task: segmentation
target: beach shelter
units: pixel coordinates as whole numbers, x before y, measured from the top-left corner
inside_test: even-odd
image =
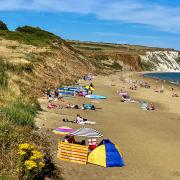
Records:
[[[123,159],[122,160],[122,155],[118,146],[114,144],[109,140],[108,139],[104,139],[98,146],[98,147],[91,152],[88,157],[88,163],[94,164],[105,167],[121,167],[125,165]]]

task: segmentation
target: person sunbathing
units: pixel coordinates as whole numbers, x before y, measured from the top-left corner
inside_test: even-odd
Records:
[[[87,124],[91,124],[92,125],[96,123],[94,122],[86,120],[88,119],[82,118],[78,113],[77,116],[74,122],[78,124],[83,124],[81,125]]]
[[[121,100],[123,102],[129,102],[131,100],[129,95],[122,95]]]
[[[149,103],[147,107],[147,110],[155,110],[155,105],[154,107],[153,103]]]
[[[53,104],[50,102],[49,101],[47,108],[50,109],[57,108],[57,105]]]
[[[80,109],[78,105],[68,104],[67,103],[66,108],[75,109]]]
[[[179,95],[177,93],[173,92],[172,97],[179,97]]]

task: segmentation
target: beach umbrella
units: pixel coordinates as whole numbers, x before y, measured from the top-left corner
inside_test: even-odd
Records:
[[[87,137],[95,138],[99,138],[103,136],[101,133],[96,130],[89,128],[81,128],[69,134],[72,136],[76,136]]]
[[[63,135],[67,135],[75,131],[73,129],[66,126],[62,126],[64,127],[59,127],[53,130],[52,132],[56,134]]]

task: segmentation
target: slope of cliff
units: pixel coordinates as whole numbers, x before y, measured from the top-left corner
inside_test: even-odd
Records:
[[[42,148],[44,153],[45,152],[49,153],[49,144],[47,143],[48,139],[35,130],[34,118],[40,109],[36,98],[44,93],[42,92],[49,87],[53,88],[58,87],[62,84],[73,84],[77,79],[90,72],[93,72],[95,68],[85,57],[72,47],[64,40],[53,34],[37,28],[26,26],[27,27],[18,28],[16,31],[0,30],[0,153],[0,179],[18,179],[18,157],[17,153],[19,144],[24,143],[30,143]]]
[[[6,31],[0,31],[0,61],[2,61],[6,64],[12,68],[7,70],[12,83],[17,84],[15,83],[21,84],[21,87],[31,89],[31,91],[41,92],[37,90],[40,90],[44,86],[53,85],[53,86],[61,84],[66,82],[75,80],[85,74],[93,71],[94,70],[93,66],[89,62],[84,56],[80,54],[65,41],[62,39],[52,34],[42,30],[35,28],[29,27],[20,29],[16,32]]]
[[[111,67],[116,67],[117,70],[121,70],[142,71],[179,71],[180,69],[180,63],[179,59],[180,57],[180,53],[177,51],[173,49],[168,49],[153,47],[149,47],[132,45],[122,44],[100,43],[88,42],[72,41],[68,41],[72,46],[78,50],[83,53],[83,55],[87,57],[99,68],[103,68],[107,69]]]

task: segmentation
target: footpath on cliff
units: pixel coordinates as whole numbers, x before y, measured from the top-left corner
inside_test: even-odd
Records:
[[[157,109],[156,111],[144,111],[140,108],[138,103],[122,103],[117,95],[116,91],[124,86],[128,88],[128,85],[122,81],[119,75],[114,75],[110,76],[97,76],[93,81],[95,88],[95,94],[108,96],[106,100],[93,101],[83,97],[65,98],[65,102],[58,101],[57,104],[62,105],[69,103],[81,105],[88,102],[94,103],[97,107],[101,108],[94,111],[88,111],[69,109],[57,109],[51,110],[47,109],[47,98],[45,97],[39,99],[43,111],[41,111],[36,119],[36,125],[41,128],[40,130],[48,135],[51,141],[52,150],[56,164],[61,169],[64,179],[71,180],[71,179],[76,180],[82,179],[83,180],[110,180],[176,180],[180,179],[180,140],[180,115],[178,111],[180,104],[180,100],[177,98],[172,98],[168,89],[163,94],[155,93],[150,89],[139,88],[136,92],[132,91],[129,95],[138,100],[146,100],[151,101],[156,105]],[[103,134],[105,138],[109,139],[120,147],[126,166],[119,168],[105,168],[90,164],[84,165],[61,161],[56,158],[57,150],[57,144],[63,137],[52,133],[52,129],[62,126],[67,126],[74,129],[78,129],[83,126],[75,124],[62,122],[62,118],[67,118],[73,121],[78,113],[79,114],[91,121],[95,121],[97,125],[86,125],[86,127],[91,127],[97,130]],[[112,80],[117,86],[111,86]]]

